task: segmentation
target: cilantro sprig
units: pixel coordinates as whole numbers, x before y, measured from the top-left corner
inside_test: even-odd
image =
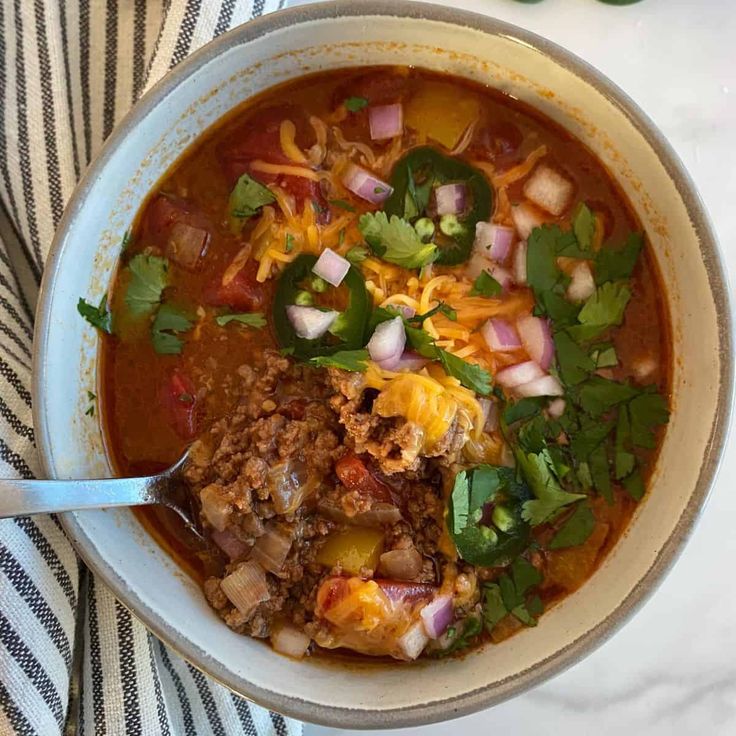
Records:
[[[434,243],[424,243],[412,225],[396,215],[392,215],[389,219],[385,212],[380,211],[373,213],[364,213],[359,220],[358,227],[365,240],[376,254],[382,259],[408,269],[418,269],[435,261],[439,255],[439,250]]]

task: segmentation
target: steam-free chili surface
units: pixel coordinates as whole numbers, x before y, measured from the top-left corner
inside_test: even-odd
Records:
[[[582,585],[619,538],[640,499],[666,423],[670,356],[662,284],[629,205],[603,167],[584,146],[533,110],[501,94],[457,79],[408,68],[379,68],[314,75],[263,93],[205,133],[169,171],[144,203],[128,235],[109,301],[84,315],[99,327],[112,314],[112,334],[103,334],[100,407],[114,464],[121,475],[145,475],[169,466],[194,442],[189,478],[194,515],[201,519],[204,543],[164,509],[136,511],[149,530],[203,586],[209,602],[228,625],[245,634],[269,638],[277,650],[292,656],[339,649],[402,660],[452,654],[489,638],[496,642],[538,619],[546,606]],[[313,264],[326,249],[338,259],[324,268]]]

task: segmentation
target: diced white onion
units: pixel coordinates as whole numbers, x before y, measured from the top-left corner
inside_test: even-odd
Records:
[[[207,521],[217,530],[221,532],[225,530],[227,523],[232,512],[232,507],[229,501],[225,496],[223,487],[216,484],[209,484],[200,491],[200,500],[202,507],[202,513]]]
[[[566,407],[566,403],[564,399],[558,398],[551,401],[550,402],[547,408],[547,412],[552,418],[557,419],[563,415]]]
[[[474,244],[474,248],[476,252],[497,263],[501,264],[505,263],[508,258],[514,238],[515,232],[513,228],[498,225],[487,222],[478,222],[476,225],[476,234]]]
[[[496,383],[505,388],[512,389],[544,376],[544,372],[535,361],[527,361],[522,363],[505,368],[497,373],[495,377]]]
[[[269,600],[270,596],[265,572],[256,562],[247,561],[240,564],[237,569],[222,580],[220,586],[222,590],[230,601],[244,616],[249,617],[257,606],[262,602]]]
[[[417,621],[401,636],[398,642],[400,653],[404,659],[413,660],[419,656],[429,641],[429,638],[421,621]]]
[[[292,542],[292,538],[276,527],[272,526],[266,530],[265,534],[258,538],[253,548],[251,558],[260,564],[264,569],[274,573],[279,573],[283,567],[285,561],[291,548]]]
[[[571,201],[574,191],[574,185],[557,171],[546,165],[540,163],[525,184],[523,191],[525,196],[532,202],[553,215],[558,216],[563,213]]]
[[[454,215],[464,212],[466,204],[466,188],[464,184],[460,183],[452,183],[442,185],[436,188],[434,193],[435,197],[436,211],[438,215]]]
[[[370,357],[375,361],[383,363],[387,361],[397,364],[401,358],[406,344],[406,335],[402,318],[398,316],[390,320],[380,323],[375,329],[373,334],[367,345]]]
[[[290,624],[286,624],[279,627],[271,633],[270,637],[273,648],[280,653],[299,659],[303,658],[307,651],[312,640],[302,631]]]
[[[581,302],[586,300],[596,291],[596,286],[590,266],[586,260],[580,260],[571,272],[571,281],[566,291],[566,295],[569,300],[575,302]]]
[[[350,262],[329,248],[326,248],[320,255],[312,270],[318,276],[332,285],[336,287],[340,285],[347,274],[351,266]]]
[[[523,384],[516,386],[513,390],[518,397],[555,396],[560,396],[565,393],[558,379],[550,375],[546,375]]]
[[[533,229],[541,226],[544,222],[542,215],[532,206],[526,203],[521,203],[511,208],[511,216],[516,230],[522,240],[527,240]]]
[[[402,580],[413,580],[422,572],[422,557],[414,546],[403,549],[391,550],[380,555],[379,569],[381,574],[391,578]]]
[[[287,316],[295,331],[298,337],[306,339],[316,339],[324,335],[329,329],[337,318],[339,313],[333,310],[324,311],[311,307],[296,305],[290,305],[286,307]]]

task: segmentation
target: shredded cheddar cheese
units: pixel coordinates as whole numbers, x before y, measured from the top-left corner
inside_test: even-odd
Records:
[[[279,133],[280,135],[280,144],[284,155],[292,161],[298,164],[305,164],[308,162],[307,158],[297,145],[295,141],[296,131],[296,127],[291,120],[286,119],[281,122]]]

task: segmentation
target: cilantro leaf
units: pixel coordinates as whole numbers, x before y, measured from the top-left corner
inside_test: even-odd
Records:
[[[345,99],[344,104],[347,110],[351,112],[357,112],[363,109],[368,106],[369,102],[366,98],[362,97],[352,96]]]
[[[355,212],[356,210],[355,206],[354,206],[345,200],[336,198],[328,200],[329,204],[340,208],[346,211],[351,212]]]
[[[604,247],[597,253],[595,269],[595,278],[596,284],[601,285],[610,281],[617,281],[630,278],[640,253],[643,247],[643,236],[639,233],[630,233],[623,247],[619,249],[615,249],[609,246]]]
[[[420,326],[422,325],[424,321],[439,313],[443,314],[446,318],[452,321],[457,321],[457,312],[442,301],[439,301],[437,305],[424,314],[419,315],[415,315],[406,319],[406,322]]]
[[[628,406],[630,417],[631,440],[633,444],[639,447],[652,449],[656,446],[654,428],[659,425],[666,424],[669,418],[669,413],[666,400],[659,393],[643,393],[632,400]]]
[[[487,272],[483,271],[475,280],[472,288],[469,294],[471,296],[482,296],[491,298],[501,293],[503,289],[500,283]]]
[[[530,418],[537,415],[541,412],[543,405],[547,403],[546,397],[528,397],[517,401],[511,405],[507,404],[503,414],[503,420],[508,425],[514,424],[515,422]]]
[[[500,586],[494,583],[484,586],[483,609],[483,616],[486,627],[489,632],[504,618],[509,614],[503,601]]]
[[[345,256],[346,258],[353,266],[361,263],[367,259],[369,254],[368,249],[362,246],[352,246],[347,252]]]
[[[267,322],[263,313],[230,313],[228,314],[221,315],[215,318],[217,325],[222,327],[233,321],[237,322],[244,325],[256,328],[260,328],[266,326]]]
[[[229,201],[229,210],[232,217],[244,220],[254,216],[262,206],[275,202],[275,198],[269,189],[245,173],[241,175],[230,194]]]
[[[94,327],[108,334],[112,334],[112,315],[107,304],[107,294],[103,294],[99,305],[95,307],[82,298],[78,299],[77,310],[80,315]]]
[[[636,470],[623,480],[624,487],[632,498],[637,501],[641,500],[645,493],[645,489],[642,477],[639,470]]]
[[[159,354],[180,354],[184,343],[175,333],[185,332],[192,328],[192,324],[183,311],[169,304],[163,304],[159,309],[153,323],[151,333],[154,350]]]
[[[590,357],[594,364],[596,369],[603,368],[614,367],[618,365],[618,357],[615,348],[612,344],[601,344],[593,347],[590,353]]]
[[[461,558],[472,564],[491,566],[507,564],[525,549],[528,543],[529,527],[521,518],[520,497],[528,498],[528,490],[518,485],[515,480],[513,470],[503,467],[480,465],[456,474],[448,508],[447,523],[449,532]],[[484,517],[491,504],[495,506],[490,518],[485,522]]]
[[[613,505],[613,497],[611,487],[610,470],[607,450],[605,444],[601,443],[588,457],[588,467],[593,485],[598,492],[605,498],[609,505]]]
[[[478,365],[470,363],[449,353],[443,349],[437,348],[439,359],[446,373],[450,376],[458,379],[462,385],[474,391],[478,394],[485,396],[491,393],[491,377],[489,373]]]
[[[580,459],[587,459],[594,450],[606,439],[613,428],[615,423],[613,420],[606,422],[584,418],[581,421],[580,431],[573,437],[570,443],[570,447],[574,455]]]
[[[634,469],[636,459],[634,455],[626,449],[631,438],[628,406],[622,406],[619,411],[616,433],[614,465],[614,471],[616,479],[619,480],[629,475]]]
[[[161,300],[162,293],[168,283],[168,262],[165,258],[143,254],[139,254],[132,258],[128,265],[128,269],[131,277],[126,291],[125,302],[133,315],[138,316],[150,313]]]
[[[584,494],[570,493],[562,489],[553,471],[553,463],[549,451],[546,449],[539,453],[526,453],[521,450],[517,450],[516,457],[522,474],[536,498],[523,503],[522,518],[533,526],[541,524],[549,520],[561,509],[567,505],[585,497]]]
[[[577,391],[577,398],[584,411],[594,418],[599,417],[613,407],[617,405],[630,400],[640,393],[639,389],[624,383],[620,383],[594,375],[578,386]]]
[[[409,223],[395,215],[391,216],[390,220],[384,212],[364,213],[359,220],[359,229],[366,241],[377,255],[384,260],[409,269],[417,269],[435,261],[439,255],[439,250],[434,243],[423,243],[416,231]]]
[[[545,225],[533,229],[528,239],[527,258],[527,282],[537,296],[552,289],[563,280],[563,275],[557,264],[557,241],[564,235],[558,226]]]
[[[579,246],[582,251],[589,251],[592,247],[593,239],[596,228],[596,220],[594,215],[586,205],[585,203],[581,203],[575,215],[573,222],[573,230]]]
[[[436,346],[432,337],[425,330],[413,327],[405,320],[405,330],[409,344],[422,356],[440,362],[448,375],[457,378],[463,386],[472,390],[481,395],[488,395],[491,391],[491,375],[479,366],[465,361]],[[374,310],[374,320],[376,314],[379,310]],[[392,318],[396,315],[392,315],[386,318]],[[382,310],[388,314],[391,314],[386,310]],[[382,317],[379,321],[385,321]]]
[[[552,550],[568,548],[582,544],[589,538],[595,527],[596,519],[588,503],[586,502],[580,502],[576,507],[572,514],[568,517],[552,539],[548,548]]]
[[[593,361],[569,334],[565,330],[555,333],[554,340],[560,376],[565,384],[569,386],[577,385],[588,377],[595,367]]]
[[[368,350],[363,349],[358,350],[344,351],[339,351],[329,355],[310,358],[308,362],[312,365],[318,367],[333,367],[352,372],[364,372],[367,368],[367,361],[369,358]]]
[[[577,340],[588,340],[597,336],[610,327],[620,325],[623,319],[624,312],[631,297],[631,291],[628,285],[622,282],[608,282],[597,288],[596,292],[589,297],[578,314],[578,320],[580,324],[569,328],[570,335]]]
[[[442,649],[430,651],[430,655],[438,657],[444,657],[470,647],[481,632],[483,627],[479,616],[475,615],[470,615],[460,621],[449,627],[445,636],[449,640],[450,644]]]

